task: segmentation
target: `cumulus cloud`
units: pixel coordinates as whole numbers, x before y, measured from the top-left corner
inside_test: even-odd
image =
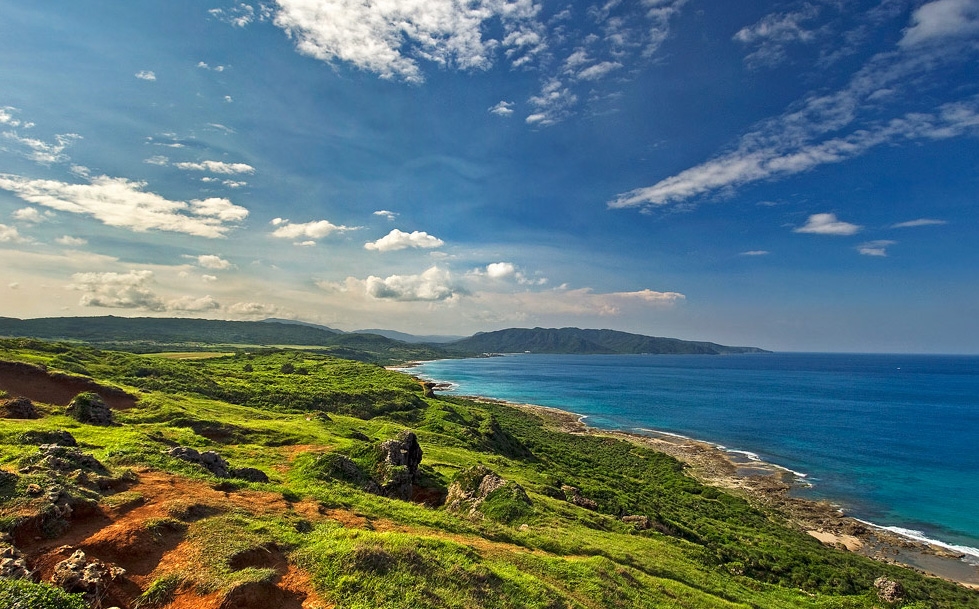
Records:
[[[278,306],[266,303],[250,302],[237,302],[227,307],[226,311],[234,317],[252,319],[258,319],[276,316],[280,316],[281,309]]]
[[[508,262],[497,262],[488,264],[485,267],[474,269],[467,274],[471,277],[480,278],[484,277],[496,281],[511,281],[523,285],[543,285],[547,283],[547,278],[543,277],[528,277],[512,263]]]
[[[857,247],[858,252],[862,255],[881,257],[886,257],[887,253],[886,248],[897,243],[895,241],[887,240],[876,240],[862,244]]]
[[[979,0],[936,0],[927,3],[916,9],[912,16],[911,24],[905,31],[899,45],[906,48],[932,43],[939,44],[951,38],[962,38],[979,34]]]
[[[152,71],[147,70],[143,70],[136,73],[135,76],[138,79],[149,81],[154,81],[157,79],[155,73]]]
[[[213,173],[229,175],[230,174],[253,174],[256,168],[244,163],[228,163],[220,161],[206,160],[197,163],[189,162],[184,162],[174,163],[174,166],[182,170],[203,171],[207,171]]]
[[[92,177],[88,184],[75,184],[52,180],[33,179],[9,174],[0,174],[0,189],[11,191],[22,200],[60,211],[90,216],[107,225],[142,232],[153,230],[169,231],[210,238],[224,237],[239,222],[248,216],[248,210],[225,199],[213,198],[186,202],[170,200],[154,193],[145,191],[146,182],[103,176]]]
[[[370,276],[364,282],[366,294],[375,299],[401,301],[419,301],[438,302],[458,298],[464,291],[453,285],[450,272],[434,266],[417,275],[392,275],[385,278]]]
[[[168,311],[181,312],[202,312],[220,309],[221,305],[210,296],[207,295],[197,298],[186,296],[171,300],[166,303],[166,307]]]
[[[891,228],[908,228],[926,226],[944,225],[948,223],[944,220],[924,218],[902,222],[891,225]]]
[[[154,274],[148,270],[132,270],[127,273],[101,272],[75,273],[72,277],[73,282],[68,288],[83,292],[80,301],[81,306],[113,308],[136,309],[152,311],[163,311],[167,310],[164,300],[154,293],[150,287]]]
[[[56,243],[69,247],[80,247],[85,245],[89,242],[86,239],[65,235],[56,239]]]
[[[460,2],[456,0],[429,0],[425,2],[363,2],[343,0],[279,0],[274,23],[294,39],[298,52],[326,62],[341,61],[390,79],[394,78],[416,83],[425,80],[416,57],[446,67],[467,70],[488,68],[493,64],[493,52],[504,43],[500,40],[483,37],[491,23],[500,23],[504,37],[519,32],[534,32],[537,28],[533,23],[539,8],[532,0]],[[525,33],[508,38],[507,45],[515,47],[530,45],[530,37]]]
[[[511,116],[514,112],[515,102],[501,101],[488,109],[489,112],[498,116],[507,117]]]
[[[20,243],[25,241],[26,239],[21,236],[16,228],[4,224],[0,224],[0,243]]]
[[[396,251],[410,248],[431,249],[440,247],[445,244],[442,240],[422,231],[414,231],[410,233],[405,232],[398,229],[393,229],[385,236],[373,242],[365,243],[364,248],[368,250],[383,252]]]
[[[385,210],[378,210],[373,212],[373,215],[383,217],[392,222],[398,215],[397,213],[391,211]]]
[[[226,270],[234,267],[234,265],[229,261],[224,259],[217,255],[200,255],[195,258],[199,267],[214,270]]]
[[[276,218],[271,223],[278,228],[272,232],[272,236],[277,238],[292,239],[306,238],[315,240],[323,238],[335,233],[353,230],[353,228],[340,225],[335,225],[326,220],[313,221],[306,223],[290,223],[289,219]]]
[[[21,209],[16,210],[11,214],[13,218],[19,221],[31,223],[40,223],[46,220],[48,218],[34,207],[26,207]]]
[[[807,223],[803,226],[797,228],[792,232],[813,234],[843,236],[847,236],[855,234],[861,230],[861,226],[845,222],[838,220],[835,214],[829,213],[810,214]]]

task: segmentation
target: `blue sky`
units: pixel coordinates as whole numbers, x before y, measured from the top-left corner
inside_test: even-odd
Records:
[[[979,0],[752,1],[654,0],[631,2],[280,0],[273,2],[0,2],[0,315],[24,317],[73,315],[184,316],[230,319],[296,318],[348,330],[376,326],[421,334],[462,334],[518,326],[594,327],[787,350],[979,353],[979,63]]]

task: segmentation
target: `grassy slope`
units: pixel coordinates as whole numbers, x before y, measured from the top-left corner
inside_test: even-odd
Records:
[[[141,394],[138,407],[116,414],[121,426],[105,428],[76,423],[51,406],[46,417],[32,421],[0,420],[0,467],[13,472],[19,460],[35,450],[17,440],[23,431],[68,429],[85,449],[114,469],[147,467],[217,484],[200,468],[161,454],[173,443],[219,452],[234,465],[262,468],[273,480],[268,484],[235,483],[240,490],[269,490],[295,503],[313,501],[322,513],[340,509],[357,520],[306,519],[294,511],[261,514],[234,509],[179,524],[200,567],[159,576],[154,591],[191,586],[201,593],[229,590],[244,580],[268,577],[267,569],[230,570],[230,556],[272,542],[287,551],[290,560],[310,573],[319,595],[340,607],[878,607],[871,582],[883,573],[902,582],[909,591],[909,607],[979,607],[979,596],[960,587],[829,548],[735,498],[691,480],[674,459],[615,439],[570,436],[547,429],[535,416],[501,405],[424,398],[421,387],[408,377],[374,366],[312,354],[281,352],[181,361],[14,340],[0,341],[0,360],[28,361],[114,383]],[[422,474],[431,494],[442,493],[456,474],[478,462],[525,487],[534,506],[506,522],[468,518],[437,508],[371,495],[343,482],[324,477],[316,455],[329,451],[362,456],[375,441],[391,438],[404,428],[415,429],[424,452]],[[572,484],[598,503],[598,511],[584,510],[561,499],[560,485]],[[0,495],[0,524],[11,527],[20,496]],[[657,524],[650,531],[638,531],[620,521],[619,514],[645,514]],[[100,500],[107,504],[125,499],[110,494]]]

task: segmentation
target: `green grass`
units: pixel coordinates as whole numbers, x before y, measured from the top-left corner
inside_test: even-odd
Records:
[[[267,350],[201,359],[151,357],[28,340],[0,340],[0,359],[32,362],[125,388],[140,398],[136,408],[116,413],[117,427],[98,427],[73,421],[57,407],[45,407],[46,417],[31,421],[0,420],[0,466],[12,473],[38,449],[18,442],[23,432],[69,430],[83,449],[111,469],[106,477],[122,477],[129,468],[153,468],[215,485],[223,482],[199,466],[165,456],[168,447],[179,445],[218,452],[235,467],[255,467],[269,474],[270,484],[233,483],[228,492],[272,491],[292,503],[308,502],[322,510],[344,509],[365,524],[346,526],[321,518],[311,522],[297,512],[258,515],[229,509],[196,513],[193,504],[171,506],[167,517],[144,523],[151,532],[181,531],[191,548],[193,568],[163,572],[141,595],[140,607],[162,606],[180,590],[229,591],[246,584],[272,584],[279,575],[272,565],[238,565],[243,554],[277,553],[308,571],[320,596],[340,607],[501,607],[879,608],[871,582],[882,574],[900,581],[909,592],[905,607],[979,607],[979,594],[921,574],[829,548],[744,501],[688,477],[675,459],[615,438],[567,435],[550,429],[536,416],[501,404],[426,398],[414,379],[379,367],[313,353]],[[486,499],[478,518],[361,491],[376,464],[376,445],[406,429],[415,430],[423,450],[423,486],[436,495],[467,469],[482,464],[510,482]],[[45,479],[10,475],[0,480],[0,526],[14,527],[20,514],[35,505],[24,489]],[[145,499],[136,491],[101,494],[62,475],[56,481],[74,496],[116,509],[135,507]],[[593,512],[567,503],[560,487],[572,484],[599,506]],[[652,530],[640,531],[620,520],[622,514],[643,514],[654,522]],[[526,491],[526,502],[515,491],[517,483]],[[347,458],[359,469],[340,467]]]

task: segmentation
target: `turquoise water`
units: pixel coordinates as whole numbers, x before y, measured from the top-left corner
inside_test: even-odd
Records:
[[[523,354],[503,357],[427,362],[411,370],[416,375],[453,384],[455,392],[555,407],[584,415],[591,426],[633,432],[649,429],[685,435],[748,453],[803,475],[810,487],[798,491],[805,497],[831,499],[857,518],[954,546],[968,553],[971,562],[979,562],[979,356],[804,354],[593,356]]]

